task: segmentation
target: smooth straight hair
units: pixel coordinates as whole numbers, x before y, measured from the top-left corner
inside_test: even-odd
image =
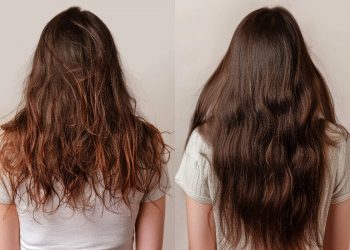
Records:
[[[26,81],[23,104],[14,118],[2,126],[0,154],[1,175],[5,176],[12,202],[26,194],[31,202],[35,203],[35,210],[47,210],[47,204],[56,196],[58,200],[57,209],[63,202],[74,209],[84,210],[93,205],[86,195],[94,191],[108,209],[121,201],[129,205],[133,194],[138,191],[147,194],[159,185],[164,165],[167,160],[168,150],[158,129],[137,114],[135,101],[128,90],[120,64],[117,50],[112,35],[104,23],[95,15],[88,11],[82,11],[75,6],[55,16],[45,27],[42,33],[34,55],[31,71]]]
[[[333,127],[342,136],[348,135],[347,130],[337,123],[331,97],[324,79],[310,57],[301,32],[296,21],[288,11],[280,6],[273,8],[262,8],[252,12],[243,19],[235,31],[228,50],[221,62],[202,90],[194,113],[190,129],[190,135],[196,127],[212,146],[213,152],[211,164],[218,182],[218,190],[215,202],[219,209],[220,227],[227,241],[234,247],[244,238],[251,244],[252,249],[269,249],[274,250],[285,249],[304,249],[308,245],[321,245],[319,227],[321,199],[327,173],[327,147],[336,145],[337,140],[325,132]]]

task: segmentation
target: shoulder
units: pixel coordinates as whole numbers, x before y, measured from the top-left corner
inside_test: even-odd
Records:
[[[200,132],[198,128],[194,129],[189,136],[185,149],[184,154],[192,158],[197,161],[203,158],[210,158],[211,156],[212,148],[210,144],[209,143]]]
[[[333,141],[338,145],[345,145],[349,140],[349,134],[345,127],[328,122],[327,122],[325,127],[326,131],[326,135]]]
[[[331,141],[329,149],[332,160],[333,162],[337,159],[341,159],[345,156],[349,154],[350,143],[350,139],[348,131],[343,127],[341,126],[336,125],[332,123],[327,123],[326,126],[326,134],[329,140]]]

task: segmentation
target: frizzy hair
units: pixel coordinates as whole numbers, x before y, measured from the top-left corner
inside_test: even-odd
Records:
[[[104,23],[94,14],[76,7],[72,7],[58,14],[46,25],[42,33],[34,55],[31,72],[27,78],[22,106],[12,120],[2,125],[0,156],[1,173],[6,179],[12,202],[23,197],[23,189],[31,202],[35,203],[35,211],[40,210],[51,212],[46,205],[55,197],[59,198],[57,209],[64,202],[74,209],[85,210],[93,205],[86,195],[87,188],[96,193],[106,207],[122,201],[130,205],[132,194],[138,191],[148,195],[154,188],[159,188],[165,192],[166,187],[161,182],[165,164],[168,160],[169,148],[164,142],[158,129],[137,114],[135,101],[129,92],[120,64],[118,53],[112,35]],[[57,183],[61,186],[62,190],[58,189]]]
[[[336,146],[338,139],[348,135],[346,129],[336,122],[332,99],[324,79],[310,57],[301,32],[296,21],[290,13],[282,7],[256,9],[242,20],[235,31],[228,50],[217,68],[205,85],[199,97],[191,123],[189,136],[196,128],[212,147],[211,166],[218,181],[217,195],[214,203],[219,209],[219,225],[227,242],[236,247],[242,240],[249,249],[267,249],[271,250],[288,249],[303,249],[309,245],[322,245],[319,228],[320,207],[327,173],[327,146]],[[327,133],[328,129],[341,137],[332,137]]]

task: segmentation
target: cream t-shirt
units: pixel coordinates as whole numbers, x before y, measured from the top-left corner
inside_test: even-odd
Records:
[[[93,192],[90,201],[93,201],[93,207],[85,212],[85,216],[82,212],[74,211],[65,205],[60,206],[56,211],[51,214],[40,212],[33,213],[33,207],[28,200],[27,196],[24,194],[21,200],[16,199],[16,208],[19,216],[20,232],[20,244],[22,250],[71,250],[75,249],[88,250],[133,250],[134,228],[140,205],[141,202],[147,202],[156,200],[162,197],[170,186],[166,167],[160,182],[162,188],[157,188],[151,191],[148,195],[138,192],[130,196],[131,205],[129,209],[123,201],[109,206],[109,200],[107,195],[106,203],[108,207],[107,210]],[[9,188],[5,178],[5,187],[0,180],[0,203],[5,204],[10,204],[10,199],[7,192]],[[53,201],[48,204],[49,208],[55,208],[58,200],[56,196]],[[91,194],[90,190],[87,189],[86,195]],[[98,190],[103,190],[100,186]]]
[[[192,132],[187,145],[179,168],[174,181],[182,188],[187,195],[197,202],[213,204],[214,218],[215,224],[219,225],[219,211],[217,207],[213,202],[217,187],[217,182],[213,170],[210,166],[211,154],[211,147],[206,142],[197,129]],[[330,167],[330,177],[326,182],[324,195],[321,206],[321,215],[320,232],[322,232],[321,236],[322,241],[328,212],[330,204],[339,203],[344,201],[350,198],[350,141],[342,139],[336,148],[331,147],[329,151]],[[225,240],[219,226],[215,226],[216,232],[217,250],[234,249]],[[250,248],[243,248],[243,244],[239,244],[236,250]],[[318,249],[316,246],[314,249]]]

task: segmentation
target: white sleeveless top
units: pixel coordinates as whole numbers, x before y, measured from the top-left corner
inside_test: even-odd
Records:
[[[187,145],[179,168],[174,181],[180,186],[189,197],[198,202],[203,203],[213,204],[214,218],[215,224],[219,225],[219,213],[217,206],[213,202],[214,197],[217,190],[217,181],[214,172],[210,166],[211,152],[211,147],[196,129],[191,134]],[[326,181],[324,196],[322,200],[321,208],[320,229],[322,241],[326,224],[327,216],[330,204],[340,203],[350,198],[350,140],[345,141],[343,138],[338,145],[338,146],[329,150],[330,168],[330,179]],[[233,248],[224,238],[219,226],[216,226],[216,238],[217,250],[228,250]],[[250,249],[249,247],[244,248],[242,239],[236,250]],[[314,247],[315,250],[320,248]]]
[[[82,212],[74,211],[65,205],[60,206],[56,211],[51,214],[40,212],[33,213],[33,206],[29,203],[25,193],[21,200],[16,200],[16,208],[19,216],[20,232],[20,244],[22,250],[68,250],[72,249],[97,250],[132,250],[133,248],[135,222],[138,214],[140,203],[143,202],[155,201],[165,195],[164,191],[168,189],[170,184],[167,172],[167,167],[161,177],[161,187],[165,187],[165,190],[157,188],[147,195],[137,191],[133,196],[130,196],[131,205],[130,210],[123,202],[110,206],[106,209],[94,193],[90,198],[94,202],[94,206],[85,212],[85,216]],[[0,185],[0,203],[5,204],[10,204],[10,200],[7,193],[8,183],[6,186]],[[56,196],[49,206],[54,208],[58,198]],[[109,200],[107,195],[106,203],[108,206]]]

